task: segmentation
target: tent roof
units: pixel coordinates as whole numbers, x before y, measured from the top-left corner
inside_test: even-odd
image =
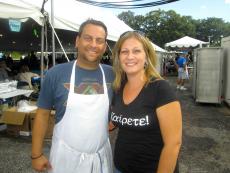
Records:
[[[179,39],[165,44],[166,47],[195,47],[199,45],[206,44],[208,44],[208,42],[206,42],[192,38],[188,36],[184,36],[186,37],[183,37]]]
[[[74,31],[78,31],[80,24],[84,21],[90,18],[103,21],[108,29],[108,40],[116,41],[123,32],[130,30],[132,30],[131,28],[109,11],[101,8],[92,6],[72,0],[68,0],[62,1],[54,1],[54,28],[67,30]],[[29,17],[35,20],[38,24],[42,25],[43,21],[43,16],[41,12],[40,12],[42,5],[43,0],[0,0],[0,18],[24,19]],[[45,10],[51,17],[51,1],[47,1],[45,5]]]
[[[154,46],[155,51],[163,52],[167,52],[168,51],[164,49],[153,43],[152,44],[153,48]]]
[[[129,31],[134,29],[131,28],[111,12],[105,9],[98,7],[93,6],[86,4],[73,0],[59,0],[54,2],[53,8],[54,10],[54,28],[78,32],[81,23],[90,18],[92,18],[104,22],[107,27],[108,31],[108,40],[117,41],[120,36],[123,32]],[[31,18],[35,21],[42,26],[44,17],[40,11],[42,6],[43,0],[0,0],[0,18],[10,19],[9,18],[15,19],[19,19],[23,21],[29,18]],[[51,1],[47,1],[44,8],[47,13],[51,16]],[[165,50],[154,44],[153,44],[156,51],[166,52]]]
[[[8,19],[0,19],[0,51],[19,51],[24,52],[37,51],[41,51],[41,26],[36,22],[32,19],[27,20],[27,21],[22,23],[21,26],[20,32],[13,32],[10,30],[9,23]],[[77,33],[72,31],[56,29],[55,30],[66,52],[67,51],[76,51],[75,45],[75,41]],[[52,39],[51,30],[52,29],[48,28],[47,33],[47,41],[48,51],[52,51]],[[56,39],[55,47],[56,51],[61,51],[60,47]],[[112,41],[108,41],[110,45],[110,43]],[[35,31],[36,33],[38,35],[35,35]]]

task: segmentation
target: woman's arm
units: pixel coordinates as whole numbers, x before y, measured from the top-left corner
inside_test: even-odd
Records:
[[[174,101],[174,102],[169,103],[160,107],[156,110],[159,123],[162,136],[164,145],[162,149],[158,166],[157,173],[173,173],[175,168],[180,148],[182,141],[182,119],[180,103],[178,101]]]

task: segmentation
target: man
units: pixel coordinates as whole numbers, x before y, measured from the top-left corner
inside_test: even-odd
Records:
[[[106,47],[107,28],[102,22],[90,19],[83,23],[80,27],[78,35],[76,39],[76,47],[78,51],[77,60],[73,62],[58,65],[52,68],[47,73],[41,91],[38,102],[38,109],[34,124],[32,139],[32,165],[35,170],[39,171],[43,171],[47,170],[53,173],[67,173],[71,172],[78,173],[112,173],[112,160],[111,149],[108,136],[108,118],[109,100],[112,96],[112,92],[111,84],[114,77],[110,66],[103,65],[99,65],[100,58],[104,54]],[[56,112],[56,123],[53,134],[52,142],[52,146],[50,154],[50,162],[42,153],[42,144],[48,124],[48,120],[50,112],[54,105]]]
[[[184,82],[187,77],[186,72],[186,64],[187,62],[185,57],[184,56],[185,53],[181,53],[183,54],[178,58],[176,62],[178,69],[178,76],[177,85],[177,89],[183,90],[187,90],[188,89],[184,87]]]

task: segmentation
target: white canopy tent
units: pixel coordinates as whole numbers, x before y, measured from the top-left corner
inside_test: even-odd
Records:
[[[155,51],[162,52],[168,52],[166,50],[153,43],[152,44],[153,48],[154,46]]]
[[[183,37],[179,39],[165,44],[165,47],[180,47],[178,48],[187,47],[195,47],[197,46],[202,47],[203,44],[209,44],[209,42],[206,42],[192,38],[188,36],[184,36],[186,37]]]
[[[112,41],[117,41],[119,37],[123,32],[127,31],[132,30],[129,26],[122,21],[109,11],[102,8],[89,5],[73,0],[60,0],[54,2],[54,28],[67,30],[79,32],[78,31],[81,23],[90,18],[103,21],[108,29],[108,39]],[[28,18],[31,18],[37,22],[38,24],[43,25],[44,21],[44,17],[41,11],[43,0],[0,0],[0,18],[15,19],[24,20]],[[46,2],[44,7],[45,11],[49,14],[49,19],[51,16],[51,0]],[[165,50],[154,44],[153,45],[156,51],[165,52]]]
[[[92,19],[100,20],[104,22],[108,29],[108,40],[116,41],[123,32],[127,31],[132,29],[122,21],[120,20],[114,15],[110,12],[100,8],[92,6],[72,0],[67,0],[63,1],[55,1],[53,6],[54,14],[54,28],[74,31],[78,31],[79,27],[81,23],[89,18],[94,18]],[[40,12],[42,6],[43,0],[0,0],[0,18],[4,18],[21,19],[31,18],[41,25],[43,25],[44,18],[42,13]],[[44,9],[49,15],[51,18],[51,2],[50,0],[46,2]]]

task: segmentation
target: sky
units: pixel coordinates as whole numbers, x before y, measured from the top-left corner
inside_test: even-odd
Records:
[[[205,19],[209,17],[214,17],[221,18],[226,22],[230,22],[230,0],[178,0],[180,1],[173,2],[171,3],[158,6],[151,7],[139,9],[135,9],[131,10],[135,13],[135,15],[139,14],[144,15],[148,12],[160,9],[165,11],[172,10],[176,11],[177,13],[181,15],[192,16],[192,18],[197,19]],[[116,15],[122,12],[123,11],[128,11],[126,10],[121,10],[113,9],[113,11]],[[142,2],[148,2],[148,0],[144,1]],[[113,0],[107,0],[111,2]],[[122,1],[126,1],[124,0],[119,0]],[[153,2],[157,0],[152,1]]]

